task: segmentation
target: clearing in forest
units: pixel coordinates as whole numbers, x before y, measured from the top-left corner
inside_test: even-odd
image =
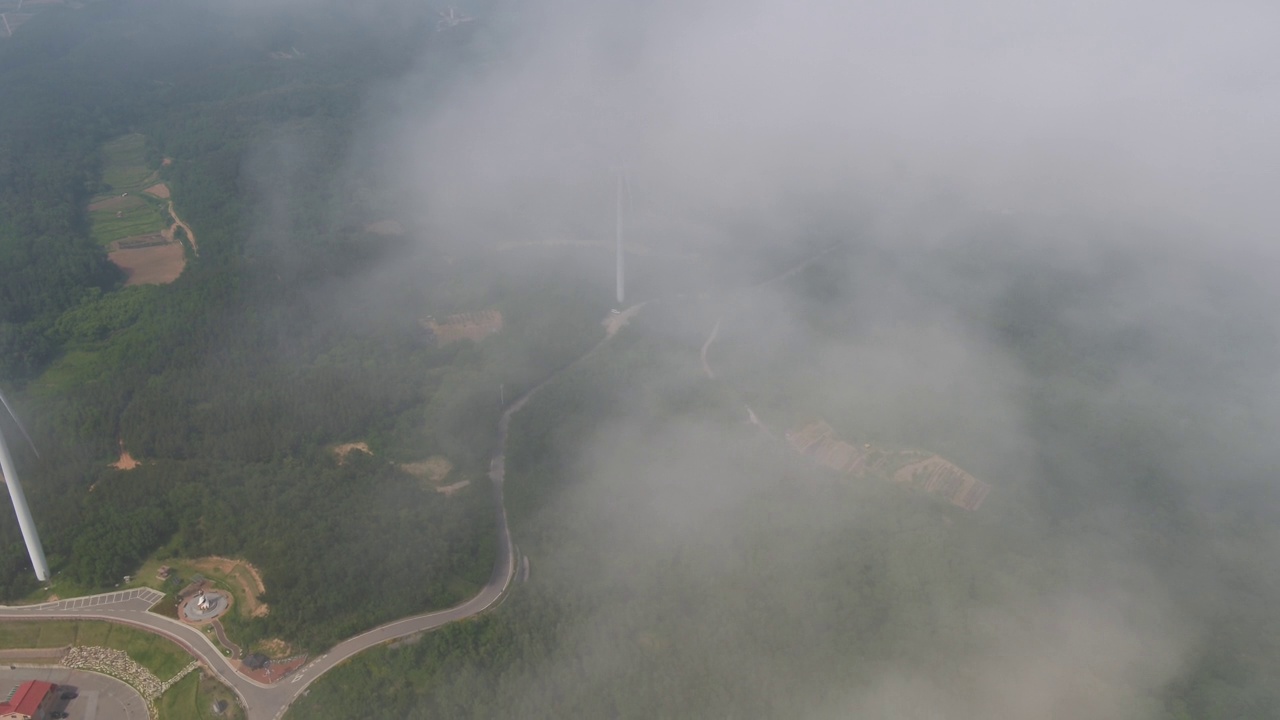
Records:
[[[968,510],[978,509],[990,491],[989,486],[937,454],[911,450],[888,451],[868,443],[859,448],[838,438],[833,428],[819,419],[786,434],[787,441],[795,450],[814,459],[817,463],[848,477],[862,478],[870,474],[891,479],[896,483],[908,486],[946,500],[952,504]]]
[[[122,440],[119,441],[120,455],[118,460],[110,466],[119,470],[131,470],[139,466],[139,462],[124,448]]]
[[[166,212],[165,203],[170,193],[167,185],[159,181],[159,172],[148,164],[146,156],[146,136],[135,133],[115,138],[101,147],[102,163],[101,192],[91,199],[88,209],[91,233],[95,240],[108,248],[108,259],[126,273],[126,285],[163,284],[174,281],[185,267],[185,250],[173,235],[179,226],[190,232],[174,215],[171,224],[166,214],[172,215],[172,201]]]
[[[100,147],[101,165],[98,192],[90,201],[88,208],[94,237],[103,245],[121,238],[158,231],[164,227],[163,206],[158,200],[168,198],[168,187],[159,181],[159,171],[147,160],[146,135],[135,133],[121,136],[105,143]]]
[[[335,446],[332,450],[340,465],[344,463],[348,455],[353,451],[359,451],[366,454],[373,455],[367,443],[363,441],[346,443]]]
[[[440,485],[452,471],[454,466],[444,455],[434,455],[423,461],[411,463],[404,463],[400,465],[401,469],[410,474],[423,479],[434,485]]]
[[[269,614],[269,606],[258,599],[266,591],[260,572],[252,565],[246,561],[217,556],[209,556],[175,564],[187,567],[211,579],[218,580],[232,587],[236,603],[242,603],[243,612],[252,617],[261,617]]]
[[[446,485],[445,481],[453,471],[454,466],[445,456],[437,455],[419,462],[401,464],[399,468],[425,481],[425,485],[447,497],[453,495],[471,484],[469,479],[462,479]]]
[[[419,323],[429,331],[440,344],[447,344],[465,339],[478,341],[501,330],[503,326],[503,315],[497,309],[457,314],[448,316],[439,321],[430,316]]]
[[[156,235],[129,239],[139,241],[138,246],[121,248],[108,253],[108,259],[124,271],[127,278],[125,285],[156,284],[164,284],[174,281],[181,273],[185,266],[185,251],[181,244],[162,240],[163,236]],[[161,238],[161,242],[145,242],[145,238],[152,237]]]

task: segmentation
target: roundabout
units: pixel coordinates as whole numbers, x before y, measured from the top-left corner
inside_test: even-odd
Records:
[[[211,621],[223,615],[230,606],[230,602],[227,594],[221,591],[202,591],[184,600],[179,609],[179,617],[185,622],[193,624],[200,624]]]

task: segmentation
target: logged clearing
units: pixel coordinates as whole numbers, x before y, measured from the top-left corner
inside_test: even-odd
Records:
[[[239,587],[242,592],[245,611],[252,617],[262,617],[269,614],[269,606],[258,599],[266,590],[260,572],[252,565],[246,561],[216,556],[210,556],[192,560],[185,564],[198,572],[216,577],[220,576]]]
[[[161,199],[170,199],[170,191],[166,183],[161,182],[153,185],[144,190],[145,193]]]
[[[116,462],[111,464],[110,466],[119,470],[131,470],[139,466],[139,462],[134,458],[122,447],[120,457]]]
[[[454,466],[445,456],[437,455],[420,462],[400,464],[401,469],[415,476],[428,481],[434,485],[438,485],[444,481],[452,471]]]
[[[359,451],[363,453],[371,455],[373,454],[365,441],[356,442],[341,444],[334,447],[333,452],[338,460],[339,464],[343,463],[348,455],[353,451]]]
[[[127,278],[125,285],[158,284],[166,284],[174,281],[182,272],[185,266],[185,253],[183,247],[177,243],[164,242],[140,247],[125,247],[108,253],[108,259],[124,271]]]
[[[449,485],[437,487],[436,491],[446,496],[446,497],[451,496],[465,487],[469,486],[471,480],[463,480]]]
[[[429,330],[439,343],[447,344],[465,339],[478,341],[501,330],[503,326],[503,316],[497,309],[457,314],[448,316],[439,321],[430,316],[419,322],[425,329]]]
[[[820,419],[786,434],[787,441],[795,450],[814,459],[819,464],[848,477],[862,478],[871,473],[881,477],[887,476],[896,482],[944,499],[954,505],[970,510],[978,509],[992,488],[939,455],[914,450],[888,451],[867,443],[860,448],[838,438],[833,428]]]

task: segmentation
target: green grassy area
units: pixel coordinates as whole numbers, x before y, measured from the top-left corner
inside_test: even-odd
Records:
[[[169,592],[176,592],[191,582],[198,575],[211,582],[216,588],[229,594],[233,600],[231,610],[222,619],[223,628],[231,641],[241,647],[248,647],[252,642],[242,635],[243,626],[252,620],[250,608],[257,606],[256,597],[250,599],[247,594],[252,591],[256,595],[256,585],[249,570],[243,565],[238,565],[228,574],[199,559],[181,558],[159,558],[163,551],[145,561],[136,573],[133,580],[121,587],[150,587]],[[157,579],[157,574],[162,564],[169,567],[174,571],[170,581],[162,582]],[[153,611],[163,613],[161,607],[172,601],[167,600],[162,602]],[[223,647],[215,636],[210,633],[210,638],[216,646]],[[176,618],[176,603],[168,614]]]
[[[146,162],[146,135],[133,133],[113,139],[102,146],[102,181],[109,186],[115,193],[139,191],[154,180],[155,171]]]
[[[167,226],[163,203],[141,192],[159,180],[158,171],[148,165],[146,154],[146,136],[136,133],[119,137],[102,145],[101,192],[92,199],[90,206],[91,235],[96,242],[102,245],[124,238],[158,232]]]
[[[103,245],[123,238],[160,232],[167,226],[158,202],[132,196],[120,199],[126,202],[115,207],[91,211],[89,215],[91,224],[91,233],[95,241]]]
[[[177,645],[160,636],[130,627],[112,623],[93,621],[33,621],[0,623],[0,648],[44,648],[70,646],[100,646],[124,651],[135,661],[163,680],[171,677],[191,662],[192,657]]]
[[[230,573],[225,573],[204,563],[200,568],[195,567],[196,560],[181,558],[167,558],[162,560],[154,556],[144,562],[132,581],[122,586],[127,588],[142,587],[151,587],[163,590],[174,590],[173,584],[168,585],[156,579],[159,569],[163,565],[170,567],[175,577],[179,579],[177,590],[194,580],[195,575],[199,575],[212,582],[218,589],[228,592],[232,597],[233,602],[231,614],[248,620],[249,615],[247,609],[251,604],[246,596],[245,588],[255,586],[247,569],[240,564]]]
[[[178,718],[194,720],[238,720],[244,717],[243,709],[239,705],[234,695],[229,689],[200,672],[193,672],[177,683],[155,702],[160,718]],[[221,715],[214,712],[213,705],[220,700],[225,701],[227,705],[226,709]]]

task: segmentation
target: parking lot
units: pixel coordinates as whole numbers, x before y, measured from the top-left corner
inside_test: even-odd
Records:
[[[0,668],[0,693],[7,693],[9,689],[27,680],[40,680],[59,684],[59,695],[67,691],[76,692],[76,698],[57,701],[52,710],[66,712],[71,720],[147,720],[148,715],[144,701],[139,694],[123,682],[95,673],[65,669],[60,667],[18,667],[12,670],[6,665]]]

